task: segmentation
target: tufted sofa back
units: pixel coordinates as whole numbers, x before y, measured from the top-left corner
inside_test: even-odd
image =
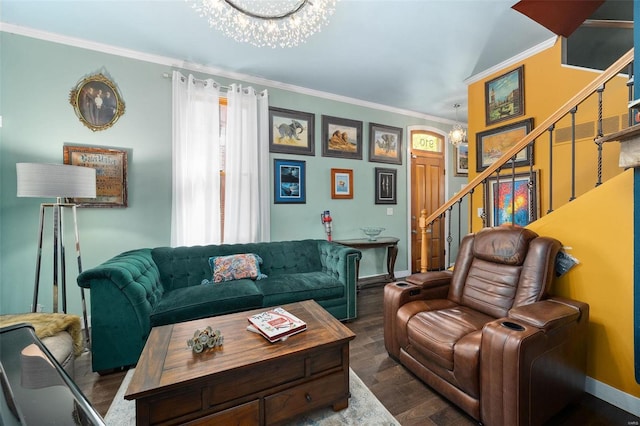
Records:
[[[268,276],[274,276],[293,273],[314,272],[322,270],[321,258],[319,252],[319,243],[324,240],[301,240],[299,241],[289,241],[262,243],[234,244],[182,247],[162,247],[153,249],[151,254],[160,272],[160,279],[166,291],[189,286],[200,285],[204,279],[212,280],[212,273],[208,262],[210,257],[247,253],[254,253],[262,258],[263,262],[260,266],[260,271]]]

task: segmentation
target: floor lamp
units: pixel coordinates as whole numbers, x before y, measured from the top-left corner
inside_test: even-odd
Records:
[[[59,296],[58,279],[61,278],[62,303],[62,312],[67,313],[65,245],[64,244],[63,217],[64,208],[68,208],[72,210],[75,235],[75,244],[77,256],[78,273],[82,272],[78,227],[77,223],[76,204],[62,201],[66,198],[96,198],[96,170],[92,168],[60,164],[30,163],[16,163],[17,181],[17,197],[56,198],[56,203],[41,203],[40,209],[38,245],[32,311],[37,312],[43,237],[45,221],[45,209],[51,207],[53,211],[53,313],[58,312],[58,302]],[[86,344],[90,347],[90,340],[84,289],[80,287]]]

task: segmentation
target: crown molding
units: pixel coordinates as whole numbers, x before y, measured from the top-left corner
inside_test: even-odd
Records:
[[[486,70],[471,76],[464,80],[464,82],[467,86],[481,80],[485,79],[491,75],[528,58],[549,48],[554,46],[559,36],[554,36],[550,38],[496,65]]]
[[[206,66],[173,58],[133,50],[63,35],[7,23],[0,21],[0,32],[4,32],[51,42],[142,61],[190,71],[198,72],[215,76],[237,80],[296,93],[373,109],[450,125],[454,125],[457,121],[409,110],[389,106],[359,99],[267,79],[211,66]]]

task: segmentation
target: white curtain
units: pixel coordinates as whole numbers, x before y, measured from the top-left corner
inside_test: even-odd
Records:
[[[220,138],[219,109],[219,85],[212,80],[196,80],[191,74],[187,77],[174,70],[172,83],[173,105],[172,180],[172,205],[171,242],[172,246],[183,246],[221,243],[220,220]]]
[[[270,214],[268,144],[268,94],[266,90],[258,94],[252,87],[244,88],[240,85],[232,84],[228,93],[226,145],[225,210],[224,243],[244,243],[266,241],[270,241]]]

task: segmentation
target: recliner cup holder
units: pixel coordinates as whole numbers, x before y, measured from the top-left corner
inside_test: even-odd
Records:
[[[515,331],[524,331],[525,329],[524,327],[516,323],[515,323],[508,321],[504,321],[500,323],[502,326]]]
[[[396,286],[400,287],[404,287],[409,286],[409,284],[404,282],[399,282],[395,284]]]

